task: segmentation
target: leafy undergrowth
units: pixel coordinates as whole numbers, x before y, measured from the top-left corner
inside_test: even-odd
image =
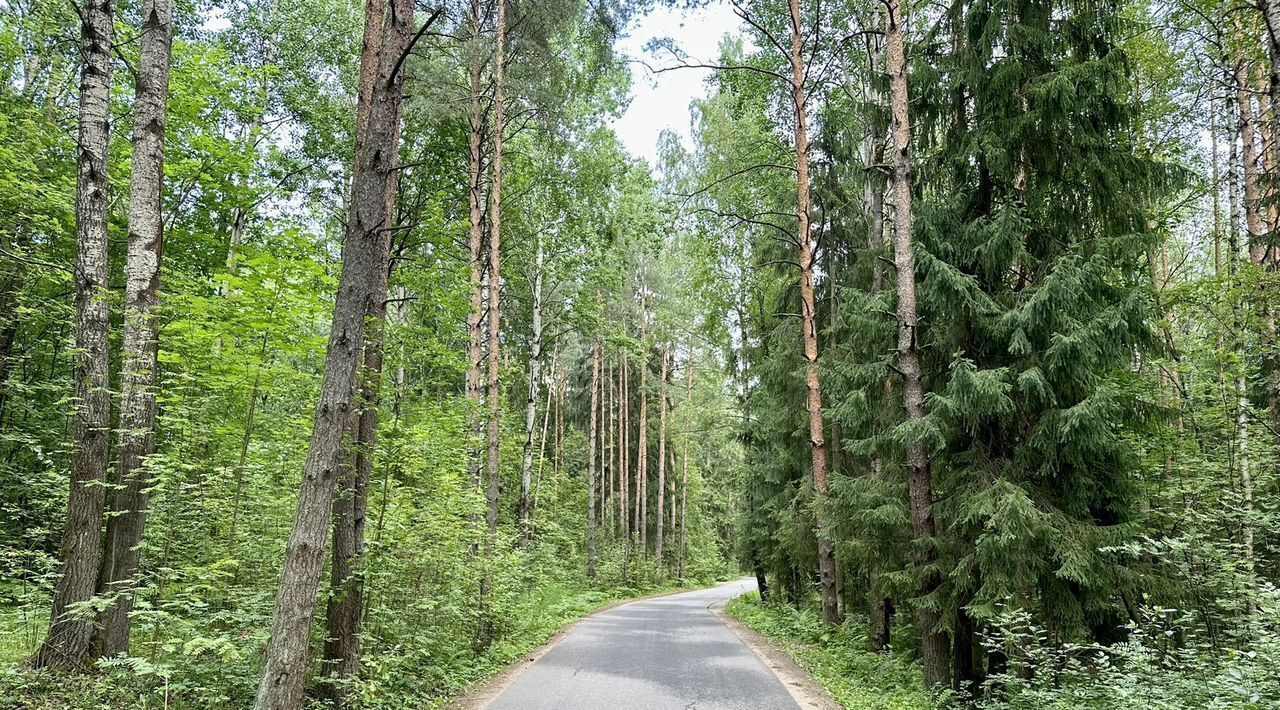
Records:
[[[835,630],[825,629],[817,612],[811,608],[797,609],[784,605],[763,605],[755,593],[734,599],[726,608],[728,614],[758,632],[776,641],[796,663],[805,669],[845,707],[851,710],[928,710],[933,707],[921,689],[920,670],[908,660],[890,655],[875,654],[867,650],[867,638],[854,630],[852,621]]]

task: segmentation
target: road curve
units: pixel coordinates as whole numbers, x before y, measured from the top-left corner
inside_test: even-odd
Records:
[[[571,629],[559,642],[523,672],[486,707],[490,710],[796,710],[800,707],[769,668],[709,608],[756,588],[754,579],[745,579],[702,591],[688,592],[629,604],[589,617]]]

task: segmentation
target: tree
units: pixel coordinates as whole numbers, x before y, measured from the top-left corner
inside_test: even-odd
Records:
[[[911,134],[903,17],[900,0],[890,0],[886,17],[886,70],[890,78],[890,103],[894,157],[892,179],[894,199],[894,264],[896,271],[898,331],[897,359],[902,381],[902,400],[908,426],[920,427],[925,417],[923,375],[919,351],[919,323],[916,298],[916,272],[913,237]],[[918,613],[921,636],[925,686],[932,690],[946,687],[950,680],[950,655],[946,633],[941,627],[941,615],[930,597],[938,589],[940,578],[932,546],[936,531],[933,510],[932,478],[928,452],[923,441],[915,440],[907,444],[906,457],[909,479],[912,528],[921,550],[917,559],[921,605]]]
[[[76,307],[75,426],[71,484],[61,548],[62,574],[55,591],[49,631],[33,662],[36,667],[72,668],[88,664],[95,622],[77,607],[88,601],[94,594],[102,554],[100,537],[102,528],[111,408],[109,385],[109,278],[107,216],[109,193],[108,166],[111,72],[110,59],[114,23],[111,0],[86,0],[81,12],[81,61],[77,153],[76,227],[77,240],[75,278]]]
[[[498,0],[497,23],[493,75],[494,89],[494,118],[489,211],[488,270],[488,353],[487,398],[489,410],[486,496],[488,503],[487,521],[490,547],[494,544],[492,538],[497,534],[500,482],[501,378],[500,340],[501,324],[501,210],[503,163],[503,142],[505,129],[504,75],[506,59],[504,51],[507,30],[506,17],[506,0]]]
[[[597,423],[598,417],[601,359],[601,338],[597,335],[594,340],[592,351],[592,368],[589,421],[588,426],[588,459],[587,482],[588,488],[587,575],[590,580],[596,578],[596,531],[597,527],[596,512],[597,479],[596,472],[596,448],[598,427]]]
[[[164,151],[172,44],[172,5],[170,0],[153,0],[144,6],[140,60],[136,81],[134,143],[129,206],[129,236],[126,283],[120,429],[116,475],[122,487],[117,490],[109,523],[100,585],[116,599],[103,613],[98,653],[108,657],[129,652],[131,626],[130,616],[148,510],[150,478],[145,460],[155,452],[156,391],[159,370],[157,319],[164,238],[161,208],[164,185]]]
[[[790,50],[791,74],[790,84],[794,115],[797,186],[797,219],[796,234],[799,250],[801,313],[803,336],[803,356],[806,363],[806,405],[811,453],[812,480],[817,499],[817,543],[823,619],[826,624],[835,625],[840,621],[836,589],[836,570],[834,550],[828,532],[826,501],[828,494],[827,456],[822,403],[821,379],[819,370],[818,317],[815,297],[814,272],[816,241],[810,226],[810,191],[809,136],[806,89],[808,77],[800,0],[790,0],[791,44]]]
[[[367,16],[365,22],[385,25],[379,47],[365,47],[363,51],[378,51],[377,78],[372,84],[369,119],[363,135],[357,135],[352,183],[352,203],[343,252],[342,277],[334,310],[320,399],[317,409],[292,532],[286,554],[273,617],[271,639],[255,706],[259,710],[296,708],[301,704],[316,597],[324,560],[325,538],[329,532],[336,475],[344,457],[343,432],[353,411],[356,379],[365,341],[367,315],[386,299],[384,275],[389,266],[391,225],[388,191],[398,167],[398,150],[404,62],[412,46],[414,5],[406,0],[392,0],[387,17]],[[379,282],[383,288],[381,294],[374,290]]]

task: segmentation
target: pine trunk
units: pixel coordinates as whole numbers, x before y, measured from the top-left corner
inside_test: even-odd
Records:
[[[67,518],[61,541],[62,574],[55,588],[49,632],[32,662],[36,668],[78,668],[91,662],[94,619],[71,611],[94,596],[100,566],[111,407],[109,387],[109,273],[107,229],[111,63],[113,16],[111,0],[86,0],[81,10],[81,76],[78,125],[76,218],[77,248],[75,275],[76,306],[75,407],[74,445]]]
[[[392,223],[388,195],[397,172],[404,61],[411,46],[415,4],[410,0],[392,0],[377,63],[377,77],[371,92],[369,122],[363,135],[357,134],[352,184],[352,200],[343,249],[343,264],[326,358],[324,377],[302,480],[294,526],[287,546],[264,669],[255,704],[256,710],[294,710],[302,705],[311,633],[331,519],[336,475],[344,457],[343,431],[353,412],[358,369],[365,344],[367,316],[385,301]],[[366,17],[366,22],[382,23],[382,17]],[[365,46],[364,52],[378,49]]]
[[[890,104],[894,150],[893,185],[895,204],[895,263],[897,283],[898,335],[898,368],[903,381],[903,404],[908,424],[915,425],[924,420],[924,388],[918,341],[918,325],[913,238],[909,105],[904,31],[901,0],[889,0],[886,39],[887,72],[890,78]],[[909,478],[909,495],[913,532],[920,550],[917,560],[921,603],[918,623],[922,636],[922,656],[926,689],[937,690],[948,687],[950,682],[950,649],[945,631],[940,628],[941,615],[934,606],[937,602],[931,599],[941,583],[932,546],[936,531],[932,508],[933,498],[930,462],[923,443],[908,443],[906,455]]]
[[[350,454],[352,460],[334,503],[333,552],[331,571],[332,594],[327,609],[327,629],[324,671],[332,677],[348,680],[359,675],[364,597],[363,573],[361,563],[365,550],[365,533],[368,505],[368,491],[373,469],[373,457],[376,450],[384,352],[386,313],[385,297],[374,301],[368,317],[368,328],[360,382],[360,393]],[[332,698],[344,707],[353,704],[350,683],[334,685]],[[399,180],[394,174],[387,193],[388,214],[392,214]],[[387,294],[389,271],[383,269],[381,278],[373,284],[375,292]]]
[[[807,75],[799,0],[790,0],[791,34],[791,85],[795,127],[795,145],[797,176],[797,238],[799,246],[800,285],[804,358],[806,362],[806,407],[808,418],[811,453],[812,479],[817,499],[816,509],[820,586],[823,622],[829,625],[839,624],[834,551],[826,524],[828,487],[827,460],[820,381],[814,268],[816,245],[810,226],[810,167],[806,87]]]
[[[116,475],[120,486],[116,491],[108,524],[101,580],[104,592],[116,598],[103,612],[97,652],[106,658],[129,652],[131,628],[130,618],[149,503],[150,477],[144,462],[155,450],[155,435],[158,340],[155,311],[158,306],[163,245],[161,205],[163,193],[163,164],[172,41],[172,0],[152,0],[144,6],[140,61],[137,76],[132,167],[130,185],[129,224],[121,382],[122,390],[119,418],[119,439]]]

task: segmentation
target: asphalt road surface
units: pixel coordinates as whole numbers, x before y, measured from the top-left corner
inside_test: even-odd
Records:
[[[678,594],[625,605],[589,618],[579,623],[542,657],[524,671],[487,706],[488,710],[798,710],[799,706],[769,668],[709,608],[714,605],[755,589],[755,580],[746,579],[705,590]]]

